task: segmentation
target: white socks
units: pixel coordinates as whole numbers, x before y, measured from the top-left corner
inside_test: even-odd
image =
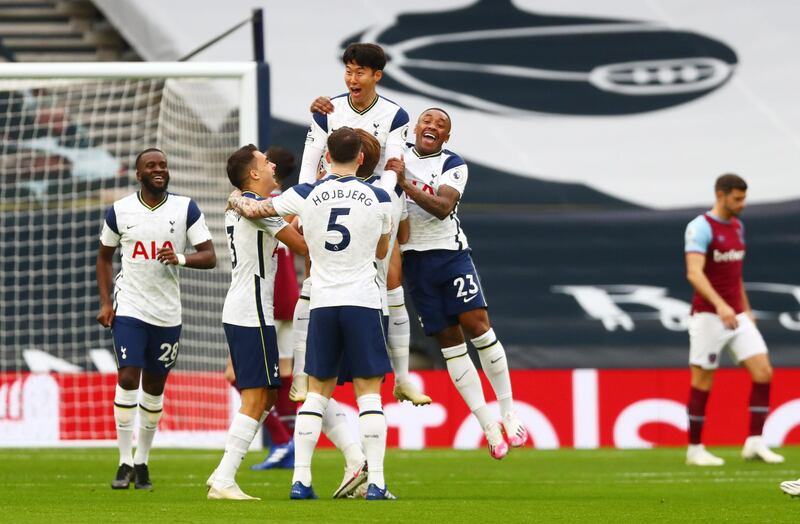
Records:
[[[134,458],[134,464],[147,464],[151,447],[163,410],[163,403],[164,395],[150,395],[143,391],[142,392],[139,404],[139,431],[136,452]]]
[[[353,438],[347,424],[347,419],[346,415],[336,400],[331,397],[328,402],[322,421],[322,431],[335,446],[343,453],[348,467],[353,468],[360,466],[364,462],[365,457],[359,445]]]
[[[385,489],[385,483],[383,471],[383,467],[386,445],[386,439],[387,427],[385,418],[382,408],[381,398],[379,394],[366,394],[356,398],[359,409],[359,429],[362,443],[368,466],[368,484],[374,484],[381,489]]]
[[[311,279],[308,278],[303,281],[300,297],[296,304],[293,315],[292,335],[293,337],[293,355],[294,359],[293,370],[293,375],[305,374],[304,369],[305,363],[307,335],[310,312],[310,307]]]
[[[389,318],[388,331],[387,335],[388,341],[389,355],[395,376],[395,383],[406,383],[409,378],[409,356],[410,334],[410,325],[408,313],[404,303],[404,297],[403,286],[387,291]]]
[[[325,397],[315,393],[308,393],[305,401],[297,413],[294,432],[295,452],[295,463],[292,484],[299,481],[306,486],[311,486],[311,462],[314,450],[320,435],[323,417],[329,402]]]
[[[133,465],[132,446],[134,424],[137,405],[138,389],[134,390],[125,390],[117,383],[115,392],[114,405],[114,415],[116,424],[117,440],[120,455],[119,464],[123,464]]]
[[[495,393],[500,409],[502,418],[509,412],[513,410],[512,390],[507,360],[504,349],[491,327],[487,332],[471,340],[472,344],[477,348],[482,367]]]
[[[482,428],[488,424],[492,423],[492,418],[486,405],[478,372],[468,354],[466,344],[462,344],[441,350],[446,362],[448,372],[454,384],[469,408],[478,420]]]
[[[259,427],[259,422],[241,413],[236,413],[229,429],[224,454],[218,467],[215,474],[214,483],[227,487],[232,485],[237,471],[243,459],[246,455],[250,445]]]

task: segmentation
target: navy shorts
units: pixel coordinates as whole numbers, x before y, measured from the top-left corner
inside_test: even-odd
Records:
[[[238,388],[245,389],[266,387],[271,388],[278,388],[281,384],[278,362],[279,356],[275,326],[249,327],[239,326],[223,323]]]
[[[426,335],[433,335],[451,326],[458,324],[458,314],[487,306],[477,271],[471,258],[469,250],[432,250],[430,251],[407,251],[403,253],[403,273]]]
[[[165,327],[153,325],[132,317],[122,316],[116,316],[112,323],[112,334],[116,359],[118,368],[129,367],[141,368],[151,374],[160,375],[166,375],[174,366],[178,356],[181,325]]]
[[[338,377],[337,384],[342,385],[353,380],[353,375],[347,363],[343,360],[341,361]],[[382,324],[384,335],[384,339],[388,345],[387,332],[388,334],[389,317],[388,315],[382,315]]]
[[[342,370],[357,378],[381,377],[392,370],[387,350],[381,310],[355,306],[318,307],[311,310],[309,320],[305,369],[307,374],[319,379],[337,378]]]

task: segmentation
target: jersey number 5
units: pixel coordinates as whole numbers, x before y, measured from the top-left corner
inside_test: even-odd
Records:
[[[332,208],[329,219],[327,231],[335,231],[341,234],[342,238],[340,242],[335,244],[325,241],[325,249],[332,251],[340,251],[345,249],[349,245],[351,238],[350,231],[342,224],[337,223],[337,217],[349,215],[351,209],[347,208]]]

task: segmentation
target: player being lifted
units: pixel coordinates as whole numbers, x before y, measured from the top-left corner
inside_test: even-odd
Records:
[[[311,276],[314,291],[310,298],[310,315],[308,335],[308,351],[305,368],[309,376],[309,388],[306,400],[298,412],[295,428],[295,472],[290,496],[294,499],[316,498],[311,483],[311,460],[340,368],[348,370],[352,374],[359,412],[359,428],[368,466],[367,500],[394,499],[386,487],[383,472],[386,437],[386,423],[382,409],[380,387],[384,374],[391,369],[385,346],[380,291],[376,283],[375,258],[386,257],[392,224],[389,195],[381,189],[365,183],[354,174],[363,160],[360,137],[352,128],[342,127],[328,135],[326,157],[331,166],[330,175],[314,184],[299,184],[278,197],[264,203],[268,214],[297,215],[301,218],[311,258]]]
[[[403,254],[403,271],[426,335],[434,336],[439,344],[452,381],[485,432],[491,456],[499,460],[508,453],[508,444],[513,447],[523,446],[527,439],[527,431],[513,409],[512,389],[505,350],[491,327],[487,306],[467,241],[457,215],[457,207],[468,180],[468,169],[461,157],[443,148],[450,136],[451,122],[449,115],[443,109],[431,108],[421,114],[415,128],[416,144],[407,146],[405,154],[405,173],[399,177],[399,184],[408,198],[409,240],[401,247]],[[496,395],[508,443],[504,439],[500,427],[493,419],[486,404],[478,373],[467,351],[465,333],[477,349],[482,367]],[[390,159],[386,167],[402,173],[403,169],[397,159]]]
[[[380,45],[364,43],[350,44],[343,53],[342,60],[345,67],[344,78],[348,92],[333,98],[319,97],[311,106],[313,116],[304,151],[300,179],[301,184],[312,182],[323,154],[326,137],[334,130],[343,126],[364,130],[376,138],[380,146],[380,157],[376,165],[381,169],[373,183],[385,190],[391,197],[396,217],[402,212],[403,204],[396,185],[397,178],[395,172],[382,170],[387,158],[400,158],[404,149],[408,126],[408,114],[401,107],[377,94],[376,87],[382,76],[387,59]],[[379,275],[390,317],[388,336],[390,358],[395,376],[394,396],[398,401],[409,400],[415,405],[430,404],[431,398],[419,391],[409,378],[409,358],[410,328],[408,314],[404,302],[400,253],[393,250],[391,258],[381,263]],[[301,378],[293,384],[296,399],[302,398],[302,362],[305,336],[304,331],[305,324],[301,321],[296,324],[295,375]],[[295,320],[307,317],[308,301],[300,300]],[[306,282],[302,295],[309,296],[309,289]],[[398,231],[395,223],[394,234]]]
[[[101,235],[96,265],[97,279],[101,308],[96,320],[104,326],[111,328],[118,369],[118,380],[114,400],[114,412],[120,456],[118,469],[112,488],[126,490],[133,479],[137,489],[151,489],[148,464],[149,453],[162,411],[165,382],[178,357],[181,326],[181,305],[178,266],[212,270],[217,262],[210,234],[203,215],[195,202],[189,198],[167,192],[170,176],[166,155],[156,148],[143,150],[137,157],[134,165],[141,190],[115,202],[107,212]],[[122,269],[114,280],[113,303],[111,297],[113,256],[118,246],[121,250]],[[139,414],[139,429],[136,453],[132,456],[132,441],[137,405]],[[197,253],[183,254],[188,245],[193,246]],[[143,392],[139,396],[140,381]]]
[[[305,255],[307,250],[303,237],[281,218],[245,219],[232,209],[225,213],[225,228],[229,244],[231,260],[231,284],[224,303],[222,318],[238,388],[241,393],[241,407],[230,425],[223,458],[209,480],[208,499],[252,500],[257,498],[244,494],[235,481],[235,475],[263,419],[275,403],[278,389],[281,385],[277,336],[273,318],[274,284],[277,265],[277,245],[279,240],[296,253]],[[232,153],[227,162],[227,174],[231,183],[242,191],[244,199],[261,200],[275,189],[274,164],[251,143]]]
[[[745,206],[747,183],[740,177],[733,174],[719,176],[715,184],[716,201],[712,210],[697,217],[688,224],[685,234],[685,251],[687,278],[694,289],[691,318],[689,323],[691,387],[688,406],[689,436],[686,464],[701,466],[721,466],[725,460],[713,455],[705,449],[701,439],[707,401],[722,350],[728,349],[737,362],[747,369],[753,380],[749,404],[750,416],[749,434],[741,453],[744,459],[759,459],[769,463],[782,463],[784,458],[770,450],[763,441],[761,434],[768,413],[772,371],[765,343],[757,327],[743,283],[743,263],[745,255],[744,227],[738,218]]]

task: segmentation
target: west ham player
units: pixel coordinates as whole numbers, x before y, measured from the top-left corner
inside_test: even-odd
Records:
[[[404,149],[408,123],[408,115],[403,109],[377,94],[376,85],[382,76],[386,61],[384,51],[376,44],[351,44],[345,51],[342,58],[345,68],[345,83],[349,92],[333,98],[319,97],[311,106],[313,117],[306,143],[300,182],[310,182],[324,150],[323,146],[326,134],[343,125],[364,130],[376,138],[381,148],[377,165],[384,167],[387,158],[400,158]],[[425,405],[431,403],[431,398],[418,390],[409,378],[409,356],[410,328],[401,280],[402,276],[399,248],[391,258],[383,263],[379,273],[386,297],[390,319],[388,330],[390,357],[395,375],[395,386],[393,392],[396,399],[410,401],[415,405]],[[382,188],[392,197],[397,216],[402,209],[402,200],[397,189],[395,172],[383,172],[372,182]],[[302,396],[300,389],[303,382],[302,376],[295,387],[295,395]],[[301,318],[306,316],[301,308],[298,312]],[[302,332],[296,340],[302,341]],[[296,358],[296,369],[300,359]]]
[[[136,177],[140,184],[139,191],[115,202],[107,212],[101,235],[96,265],[96,271],[101,308],[96,320],[104,326],[111,327],[118,370],[118,380],[114,400],[114,412],[120,456],[118,470],[111,488],[126,489],[134,478],[136,489],[151,489],[147,463],[152,443],[162,412],[164,387],[170,370],[174,367],[178,356],[181,327],[181,308],[178,265],[199,269],[215,268],[216,258],[210,234],[203,215],[195,202],[189,198],[166,192],[170,177],[166,155],[156,148],[143,150],[135,159]],[[111,261],[118,246],[121,250],[122,268],[114,280],[113,303],[111,296],[113,270]],[[132,454],[132,441],[137,405],[139,414],[138,444],[135,455]],[[183,254],[188,245],[194,246],[195,253]],[[140,380],[143,392],[139,396]]]
[[[457,216],[457,207],[466,186],[469,171],[460,156],[442,148],[449,138],[451,127],[450,117],[444,110],[432,108],[423,112],[415,126],[416,144],[408,146],[405,155],[405,174],[399,177],[399,185],[407,195],[410,237],[401,247],[403,254],[403,271],[426,334],[435,337],[439,344],[453,383],[484,430],[492,458],[501,459],[508,453],[508,444],[515,447],[523,446],[527,439],[527,431],[514,412],[511,382],[504,348],[491,327],[487,306],[466,238]],[[477,349],[483,369],[497,397],[508,443],[503,438],[500,427],[493,419],[486,405],[478,373],[467,351],[465,333]],[[390,159],[386,168],[402,172],[395,159]]]
[[[222,318],[238,388],[240,389],[242,403],[230,426],[224,456],[212,476],[208,499],[252,500],[256,498],[243,493],[235,481],[235,475],[256,433],[262,418],[274,405],[280,385],[278,342],[273,317],[273,297],[277,260],[277,245],[280,240],[293,251],[305,255],[307,248],[301,235],[281,218],[246,219],[233,210],[227,210],[225,218],[225,227],[231,255],[231,284],[225,300]],[[227,163],[227,172],[230,182],[242,191],[244,198],[259,200],[270,194],[276,186],[274,178],[274,164],[251,143],[232,153]]]
[[[380,385],[384,374],[391,369],[386,351],[382,321],[380,289],[376,283],[375,258],[386,257],[392,224],[390,199],[385,191],[365,183],[354,174],[363,160],[360,138],[354,130],[343,126],[329,135],[327,142],[327,159],[331,164],[330,174],[315,184],[300,184],[272,200],[270,214],[295,214],[301,217],[312,262],[311,275],[314,291],[311,296],[307,359],[305,369],[309,376],[309,389],[305,402],[298,412],[295,430],[295,470],[291,495],[293,499],[316,498],[311,483],[311,460],[322,426],[323,418],[342,366],[351,372],[360,413],[359,424],[361,439],[368,465],[367,500],[394,499],[386,487],[383,472],[386,437],[386,425],[380,397]]]
[[[747,183],[740,177],[733,174],[719,176],[715,185],[716,201],[712,210],[697,217],[688,224],[685,235],[685,250],[687,277],[694,289],[691,318],[689,323],[691,386],[689,402],[687,407],[689,422],[689,443],[686,460],[687,464],[701,466],[720,466],[724,460],[709,453],[703,445],[701,437],[707,401],[722,350],[728,349],[737,362],[748,370],[753,381],[749,404],[750,414],[749,435],[741,452],[744,459],[759,459],[769,463],[782,463],[784,458],[770,450],[763,441],[761,434],[768,411],[772,371],[765,343],[757,327],[742,280],[743,261],[745,254],[744,227],[738,217],[745,206]]]

